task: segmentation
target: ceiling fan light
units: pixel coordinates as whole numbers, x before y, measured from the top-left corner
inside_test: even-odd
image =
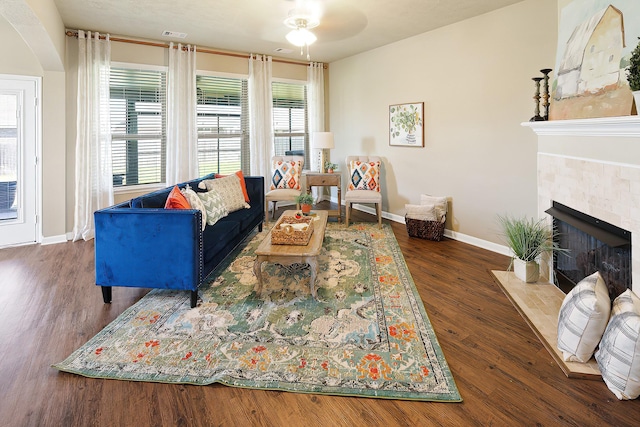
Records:
[[[313,33],[309,31],[304,28],[299,28],[289,32],[286,36],[286,39],[292,44],[299,47],[311,45],[313,43],[318,39]]]

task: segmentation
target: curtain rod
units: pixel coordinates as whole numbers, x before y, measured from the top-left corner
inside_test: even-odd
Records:
[[[167,43],[155,42],[139,40],[127,38],[110,36],[110,40],[116,42],[128,43],[155,47],[168,48],[171,46]],[[250,55],[248,54],[203,48],[198,47],[197,52],[249,59]],[[296,65],[302,65],[306,66],[310,64],[309,62],[289,60],[276,58],[272,58],[272,61],[275,62]],[[69,37],[78,37],[78,30],[67,30],[65,34]],[[100,39],[105,39],[105,35],[99,35]],[[323,68],[327,70],[327,64],[323,64]]]

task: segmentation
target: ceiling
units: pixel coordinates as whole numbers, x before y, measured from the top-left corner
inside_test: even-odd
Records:
[[[65,26],[69,29],[80,29],[109,33],[114,36],[124,36],[161,41],[170,41],[194,44],[198,46],[238,52],[267,54],[288,59],[305,60],[307,56],[300,56],[300,48],[290,45],[284,37],[290,29],[282,23],[298,0],[54,0]],[[310,48],[311,61],[331,62],[519,2],[523,0],[315,0],[322,10],[320,25],[311,31],[319,38]],[[188,34],[183,40],[161,36],[164,30]],[[277,48],[291,50],[278,52]]]

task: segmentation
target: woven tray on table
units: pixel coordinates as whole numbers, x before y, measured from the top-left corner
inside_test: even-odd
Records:
[[[293,216],[283,216],[278,221],[271,231],[271,244],[292,245],[307,245],[309,242],[314,229],[313,224],[313,218],[309,217],[305,217],[297,218]],[[295,229],[291,224],[306,224],[306,228],[302,230]]]
[[[408,234],[411,237],[416,237],[431,240],[440,241],[443,237],[445,226],[444,217],[442,222],[436,221],[431,221],[419,220],[405,217],[405,221]]]

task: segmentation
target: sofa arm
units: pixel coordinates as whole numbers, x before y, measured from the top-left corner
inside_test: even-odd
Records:
[[[265,192],[264,177],[260,176],[245,176],[245,183],[249,197],[251,205],[256,204],[260,206],[264,206],[265,198]]]
[[[105,287],[117,286],[196,290],[202,279],[203,269],[201,215],[199,210],[184,210],[137,208],[122,209],[109,208],[94,212],[95,230],[95,252],[96,284]]]

